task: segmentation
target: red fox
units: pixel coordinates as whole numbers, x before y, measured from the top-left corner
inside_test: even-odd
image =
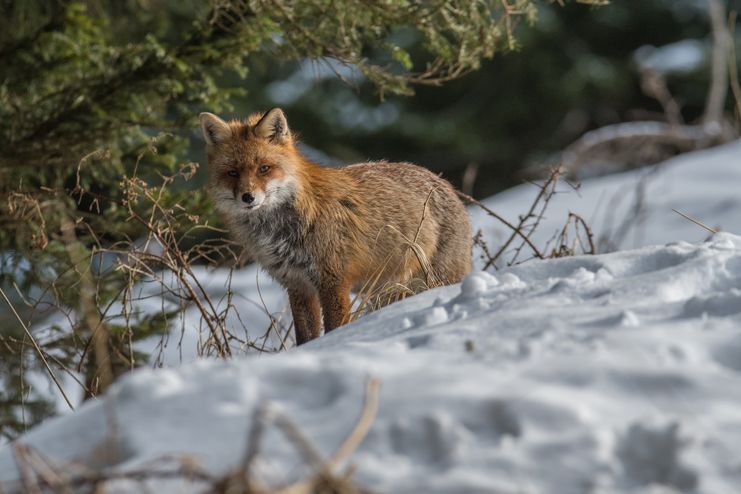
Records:
[[[296,341],[299,345],[320,336],[322,315],[325,333],[349,321],[351,307],[350,291],[386,290],[388,302],[430,287],[459,282],[471,269],[472,240],[467,212],[451,184],[424,168],[408,163],[369,162],[340,168],[329,168],[313,163],[299,152],[282,110],[275,108],[264,114],[254,114],[243,121],[225,121],[210,113],[200,113],[201,128],[207,145],[210,196],[238,242],[244,245],[246,252],[287,290],[295,328]]]

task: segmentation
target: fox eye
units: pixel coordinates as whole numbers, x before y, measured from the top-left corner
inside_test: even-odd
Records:
[[[235,170],[230,170],[227,172],[228,176],[233,177],[238,177],[238,172]]]
[[[268,165],[261,165],[258,170],[258,172],[262,174],[266,173],[270,170],[270,166]]]

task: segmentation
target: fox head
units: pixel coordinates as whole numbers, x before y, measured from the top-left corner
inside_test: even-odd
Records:
[[[264,114],[255,114],[242,121],[225,121],[213,114],[204,112],[200,114],[201,127],[206,144],[209,169],[209,190],[217,210],[227,214],[251,214],[257,211],[267,211],[294,199],[299,185],[295,175],[301,159],[295,149],[293,139],[282,109],[275,108]]]

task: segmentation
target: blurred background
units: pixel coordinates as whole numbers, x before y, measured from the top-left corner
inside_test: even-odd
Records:
[[[277,106],[286,109],[290,123],[307,145],[322,152],[329,159],[345,163],[371,159],[410,160],[442,173],[460,187],[467,167],[476,166],[478,171],[470,189],[475,197],[483,198],[523,181],[527,167],[557,163],[563,150],[589,130],[627,121],[654,120],[666,121],[661,103],[642,89],[642,71],[650,67],[659,73],[678,105],[684,122],[696,122],[703,116],[711,75],[712,35],[706,0],[622,0],[598,7],[572,3],[561,6],[555,2],[539,4],[536,22],[519,30],[516,48],[483,61],[479,70],[439,87],[416,87],[414,97],[388,95],[381,101],[373,85],[364,79],[349,85],[338,78],[330,65],[308,61],[277,65],[269,55],[249,58],[250,76],[243,82],[248,94],[235,100],[234,110],[226,114],[235,117]],[[741,1],[728,2],[729,11],[741,7]],[[203,159],[198,147],[193,150],[194,158]],[[732,112],[734,101],[729,97],[726,108]],[[351,75],[348,69],[338,65],[336,70]]]

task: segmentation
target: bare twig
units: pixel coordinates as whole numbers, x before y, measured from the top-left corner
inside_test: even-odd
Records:
[[[472,162],[467,165],[463,175],[461,187],[461,192],[469,196],[473,194],[473,190],[480,167],[480,162]]]
[[[77,239],[74,223],[64,215],[62,221],[62,235],[66,244],[71,263],[79,269],[78,273],[80,285],[79,292],[79,302],[80,318],[84,320],[90,332],[93,343],[96,373],[99,378],[99,387],[90,385],[91,390],[97,388],[98,392],[107,389],[113,381],[113,370],[111,361],[108,331],[100,317],[95,300],[96,291],[90,267],[91,261],[91,256],[87,248]]]
[[[339,447],[330,460],[329,465],[336,465],[350,457],[358,447],[367,434],[375,418],[378,407],[378,398],[380,387],[380,381],[375,378],[370,378],[366,384],[365,403],[360,417],[355,427]]]
[[[352,430],[329,459],[325,460],[297,425],[279,411],[265,403],[258,406],[252,418],[247,447],[241,466],[217,482],[213,492],[230,492],[288,494],[308,494],[316,492],[340,492],[348,494],[367,492],[348,482],[353,469],[349,468],[343,473],[336,472],[337,467],[348,459],[358,448],[370,429],[377,411],[380,380],[371,377],[366,384],[364,405],[359,418]],[[271,424],[275,425],[297,448],[312,467],[312,473],[310,477],[290,484],[281,488],[270,490],[255,479],[254,465],[266,427]],[[322,486],[332,486],[330,490],[323,490]]]
[[[731,89],[734,96],[737,118],[741,122],[741,84],[739,83],[738,68],[737,70],[735,43],[735,29],[737,13],[736,11],[732,11],[729,16],[728,22],[729,42],[729,50],[728,54],[729,72]]]
[[[80,488],[84,488],[86,492],[104,492],[103,488],[107,482],[127,480],[134,482],[142,482],[155,479],[161,480],[172,479],[180,479],[213,485],[218,481],[215,477],[199,468],[192,460],[187,457],[174,458],[179,464],[173,468],[164,468],[154,465],[158,460],[154,460],[152,465],[133,469],[117,471],[108,469],[103,471],[90,471],[83,465],[73,464],[56,465],[46,458],[39,452],[25,444],[18,442],[14,445],[15,460],[20,474],[20,483],[23,492],[28,492],[34,494],[41,494],[48,491],[44,487],[50,488],[51,492],[62,494],[77,492]],[[171,463],[173,457],[165,457],[161,459]]]
[[[582,216],[570,211],[567,220],[558,236],[558,243],[551,252],[550,257],[554,258],[561,257],[572,256],[577,254],[577,244],[581,249],[582,253],[590,255],[596,254],[597,250],[594,241],[594,236],[589,226]],[[574,238],[570,243],[569,238],[569,227],[573,221],[574,227]],[[585,246],[579,233],[580,227],[586,236],[586,246]]]
[[[706,225],[700,221],[676,209],[672,208],[672,212],[673,211],[688,220],[692,222],[710,232],[714,234],[719,233],[719,230],[714,229]]]
[[[28,482],[32,471],[40,482],[47,485],[53,492],[61,494],[67,494],[72,492],[64,473],[55,468],[51,463],[39,453],[25,444],[21,443],[17,443],[14,450],[16,457],[16,464],[20,470],[28,469],[26,473],[23,477],[24,487]]]
[[[465,202],[478,206],[488,214],[499,221],[512,231],[512,235],[509,238],[495,255],[490,257],[484,268],[485,269],[493,265],[501,254],[511,243],[517,236],[521,237],[524,242],[531,248],[534,255],[538,258],[543,258],[542,254],[529,238],[522,230],[522,226],[525,221],[521,219],[519,226],[514,225],[476,199],[463,193],[458,190],[457,194]],[[532,213],[532,209],[525,217],[530,217]]]
[[[28,449],[23,443],[17,442],[13,448],[14,458],[20,474],[21,483],[24,491],[30,494],[42,494],[42,491],[37,479],[27,461]]]
[[[598,240],[599,250],[603,252],[617,250],[628,236],[630,232],[634,231],[634,243],[638,244],[639,228],[645,225],[645,221],[649,213],[647,206],[648,188],[652,180],[656,180],[664,166],[660,164],[650,168],[647,172],[642,174],[640,178],[636,183],[634,191],[631,196],[629,188],[616,191],[605,208],[602,223],[602,232]],[[620,223],[613,227],[616,219],[615,215],[622,200],[632,197],[632,201],[627,212]]]
[[[726,20],[725,6],[721,0],[707,0],[712,31],[713,45],[710,88],[708,92],[703,120],[705,124],[712,123],[721,124],[726,99],[728,83],[728,60],[729,36]]]
[[[44,355],[44,353],[33,336],[29,329],[23,321],[2,288],[0,286],[0,294],[11,310],[17,320],[23,328],[26,335],[30,340],[39,357],[44,365],[49,375],[59,390],[70,409],[74,411],[74,407],[69,399],[62,386],[50,366]]]
[[[670,92],[666,84],[664,77],[656,71],[651,69],[644,69],[641,73],[641,88],[645,94],[655,99],[661,104],[669,124],[675,126],[684,124],[679,105]]]

